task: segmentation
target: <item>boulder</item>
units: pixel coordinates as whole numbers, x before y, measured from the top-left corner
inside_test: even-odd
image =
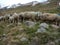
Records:
[[[35,22],[30,21],[26,21],[25,24],[30,27],[33,27],[35,24]]]
[[[49,28],[49,25],[46,23],[42,23],[38,26],[41,28],[41,27],[44,28]]]
[[[29,40],[25,37],[23,37],[19,40],[22,41],[27,41]]]
[[[46,32],[46,29],[42,27],[38,29],[36,33],[41,33]]]

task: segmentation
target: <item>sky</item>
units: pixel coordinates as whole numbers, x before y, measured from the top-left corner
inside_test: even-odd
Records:
[[[14,4],[18,4],[19,3],[23,4],[34,1],[37,1],[42,2],[47,0],[0,0],[0,5],[2,6],[6,6]]]

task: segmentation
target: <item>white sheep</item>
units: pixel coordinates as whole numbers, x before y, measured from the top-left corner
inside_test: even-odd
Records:
[[[16,13],[13,14],[14,20],[14,22],[19,22],[19,15]]]
[[[45,13],[42,15],[42,19],[47,20],[54,21],[56,19],[57,15],[57,14]]]
[[[9,23],[14,23],[14,18],[15,17],[11,16],[9,18]]]

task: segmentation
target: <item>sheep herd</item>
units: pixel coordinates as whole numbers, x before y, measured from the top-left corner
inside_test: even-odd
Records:
[[[0,23],[2,21],[10,23],[14,23],[23,22],[28,20],[33,21],[42,21],[46,22],[53,23],[57,25],[60,25],[60,16],[58,14],[46,13],[38,12],[34,12],[30,11],[32,12],[23,12],[19,13],[7,14],[3,15],[5,16],[0,16]]]

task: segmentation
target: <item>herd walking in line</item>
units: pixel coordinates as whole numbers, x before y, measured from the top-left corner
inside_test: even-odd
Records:
[[[40,21],[44,22],[42,21],[52,23],[60,26],[60,16],[57,14],[47,13],[35,12],[23,12],[19,13],[7,14],[3,16],[0,16],[0,23],[2,21],[10,23],[14,23],[23,22],[28,20],[33,21]]]

